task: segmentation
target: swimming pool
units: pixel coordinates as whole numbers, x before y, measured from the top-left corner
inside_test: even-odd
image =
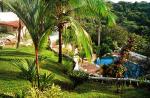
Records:
[[[128,62],[124,63],[124,65],[127,69],[128,70],[124,73],[124,77],[127,78],[137,78],[143,75],[144,71],[142,67],[138,64],[134,63],[130,61],[126,61]],[[114,63],[118,58],[116,57],[103,57],[101,58],[97,58],[95,62],[95,64],[99,65],[99,66],[103,65],[104,66],[109,66],[109,65]]]
[[[101,58],[97,58],[95,62],[95,64],[100,65],[109,65],[113,63],[115,63],[113,62],[117,60],[117,57],[103,57]]]

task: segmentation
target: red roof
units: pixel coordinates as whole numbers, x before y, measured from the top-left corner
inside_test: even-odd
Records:
[[[0,22],[0,26],[8,26],[16,28],[20,27],[19,26],[19,21],[10,21],[6,22]]]

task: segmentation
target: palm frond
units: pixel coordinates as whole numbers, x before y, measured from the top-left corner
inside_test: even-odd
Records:
[[[73,30],[74,30],[75,34],[77,37],[76,36],[78,44],[80,44],[83,48],[86,54],[86,56],[90,61],[92,54],[92,42],[90,37],[86,31],[82,28],[78,22],[71,17],[69,17],[70,21],[70,25]]]
[[[47,32],[43,34],[40,40],[39,45],[39,51],[41,51],[41,50],[46,48],[48,44],[48,38],[51,33],[51,30],[48,30]]]

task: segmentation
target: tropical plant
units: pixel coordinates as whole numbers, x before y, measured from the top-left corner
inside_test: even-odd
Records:
[[[80,84],[81,84],[85,81],[88,80],[88,76],[90,75],[82,71],[70,71],[72,72],[68,72],[69,77],[70,77],[74,84],[74,88],[75,87]]]
[[[60,87],[57,85],[52,84],[51,87],[48,88],[43,91],[40,90],[36,88],[28,88],[24,90],[17,93],[15,97],[16,98],[60,98],[64,95],[63,94]]]
[[[41,49],[43,45],[42,44],[46,41],[48,41],[44,38],[49,35],[49,32],[51,25],[52,22],[49,21],[49,19],[52,19],[48,17],[46,13],[47,13],[49,5],[51,4],[46,2],[43,0],[5,0],[1,1],[4,5],[8,7],[11,11],[15,13],[25,25],[27,28],[33,41],[35,49],[35,57],[36,65],[38,80],[38,86],[40,86],[39,81],[39,68],[38,59],[39,49]]]
[[[36,68],[35,61],[33,60],[27,59],[25,60],[13,60],[11,61],[13,65],[17,66],[21,71],[20,76],[28,80],[32,83],[33,87],[35,85],[36,75]]]
[[[53,83],[54,75],[55,74],[51,74],[47,75],[45,72],[45,74],[40,76],[40,90],[42,91],[46,89],[47,88],[51,87]]]
[[[50,0],[51,2],[50,10],[49,10],[52,16],[56,22],[55,22],[57,26],[59,34],[59,60],[58,60],[61,64],[62,60],[62,33],[68,30],[69,30],[77,37],[73,37],[73,39],[76,38],[77,43],[75,43],[80,45],[78,46],[82,46],[86,54],[87,58],[91,59],[90,58],[92,53],[91,42],[91,40],[89,36],[86,32],[78,22],[77,20],[76,22],[76,18],[82,17],[84,16],[88,16],[92,18],[96,16],[97,17],[107,17],[107,18],[109,21],[108,25],[109,24],[110,26],[113,22],[114,24],[114,18],[112,18],[113,14],[109,12],[111,11],[107,8],[106,2],[105,4],[104,0],[58,0],[52,1]]]
[[[46,90],[46,91],[43,92],[43,96],[45,96],[47,98],[62,98],[63,94],[61,90],[60,86],[52,84],[51,88]]]

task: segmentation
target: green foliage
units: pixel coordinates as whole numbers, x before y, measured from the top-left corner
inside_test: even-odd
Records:
[[[48,98],[60,98],[64,95],[63,94],[60,87],[57,85],[55,85],[53,84],[50,89],[47,90],[43,92],[43,95],[47,97]]]
[[[24,60],[12,60],[12,64],[13,64],[18,67],[21,71],[21,75],[20,73],[21,77],[22,77],[28,80],[33,84],[36,78],[36,74],[35,65],[35,61],[28,59]]]
[[[139,53],[144,54],[145,51],[148,44],[146,43],[148,43],[146,39],[143,37],[134,33],[129,35],[129,36],[133,38],[134,38],[134,47],[133,47],[135,52],[136,51]]]
[[[126,67],[123,65],[112,65],[112,67],[111,65],[109,69],[110,73],[109,71],[110,76],[115,77],[119,77],[119,78],[123,77],[124,72],[126,71]]]
[[[16,98],[61,98],[61,97],[63,94],[60,87],[57,85],[52,84],[50,87],[45,89],[46,90],[41,91],[35,88],[32,88],[26,89],[17,94],[16,93]]]
[[[74,52],[70,50],[67,49],[69,48],[63,48],[62,50],[63,54],[67,55],[71,57],[75,56],[74,55]]]
[[[15,94],[15,98],[27,98],[24,96],[26,96],[25,92],[21,91],[19,91],[19,92]]]
[[[112,51],[109,45],[108,45],[104,43],[102,43],[101,46],[97,47],[96,51],[97,49],[97,53],[95,53],[99,56],[103,56],[105,54],[113,52]]]
[[[3,46],[0,46],[0,49],[3,49]]]
[[[111,83],[109,80],[107,83],[98,81],[88,81],[76,87],[74,91],[69,91],[71,92],[64,91],[63,96],[64,94],[63,98],[139,98],[143,97],[145,98],[149,98],[149,92],[150,91],[139,88],[135,88],[131,86],[124,86],[122,90],[123,90],[123,93],[119,94],[114,93],[116,90],[117,89],[115,85],[111,84]]]
[[[124,46],[126,44],[128,37],[128,32],[123,28],[119,26],[116,26],[112,28],[104,27],[103,26],[102,33],[103,39],[102,39],[104,43],[105,40],[108,44],[109,42],[107,40],[108,38],[110,42],[111,41],[110,45],[111,44],[113,43],[111,42],[117,42],[117,45],[120,47]]]
[[[39,89],[42,91],[46,89],[47,88],[51,87],[53,83],[54,75],[55,74],[51,74],[47,75],[45,72],[44,75],[40,75],[40,85]]]
[[[47,21],[47,14],[46,14],[49,4],[50,3],[47,3],[42,0],[18,0],[20,1],[16,0],[3,0],[5,1],[0,1],[6,6],[20,18],[27,28],[33,41],[35,47],[38,48],[40,42],[44,35],[42,34],[44,34],[48,31],[50,26],[51,26],[51,22]]]
[[[135,42],[136,46],[136,52],[149,56],[150,56],[146,51],[149,51],[149,49],[145,47],[148,47],[149,45],[149,43],[144,41],[147,40],[148,40],[150,35],[150,16],[149,12],[150,8],[150,3],[142,2],[137,2],[133,3],[127,2],[120,2],[118,3],[111,3],[113,4],[113,8],[114,12],[118,17],[117,23],[122,27],[124,27],[129,33],[130,34],[134,36],[136,40]]]
[[[88,76],[90,75],[82,71],[72,71],[68,73],[69,76],[74,83],[74,87],[75,87],[80,84],[81,84],[86,81],[88,80]]]
[[[82,59],[86,57],[85,51],[83,49],[79,51],[79,55]]]
[[[48,38],[51,32],[49,29],[48,31],[46,31],[45,35],[44,33],[40,40],[39,45],[40,52],[42,49],[46,49],[48,45]]]

